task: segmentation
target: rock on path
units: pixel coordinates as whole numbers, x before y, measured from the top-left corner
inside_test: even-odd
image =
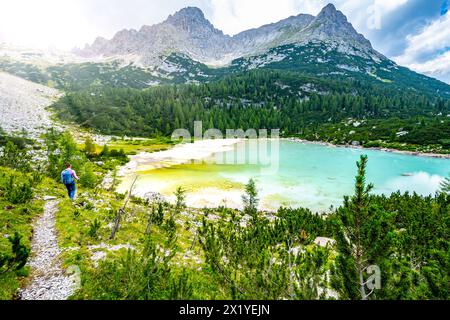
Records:
[[[55,227],[55,216],[57,211],[58,201],[54,200],[48,200],[45,205],[43,214],[35,224],[33,237],[31,247],[32,256],[28,264],[31,268],[31,281],[28,286],[21,290],[20,295],[22,300],[65,300],[73,293],[74,283],[72,279],[64,274],[59,258],[61,251],[58,245]]]

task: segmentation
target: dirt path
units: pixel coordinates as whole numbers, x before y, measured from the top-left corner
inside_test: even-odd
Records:
[[[64,274],[59,258],[61,251],[58,246],[55,225],[55,217],[58,206],[58,201],[53,199],[46,202],[43,215],[37,221],[34,226],[34,232],[31,247],[31,258],[28,263],[31,268],[31,280],[27,287],[23,288],[20,293],[21,300],[66,300],[73,292],[73,283],[72,279]]]

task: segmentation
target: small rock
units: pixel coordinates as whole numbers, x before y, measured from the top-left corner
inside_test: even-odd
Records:
[[[45,201],[55,200],[58,198],[54,196],[44,196],[42,199]]]
[[[324,237],[316,237],[314,241],[315,244],[320,246],[322,247],[326,247],[328,245],[333,245],[335,242],[335,240],[330,238]]]

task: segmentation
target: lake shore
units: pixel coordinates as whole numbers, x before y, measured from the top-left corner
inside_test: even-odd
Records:
[[[130,187],[135,176],[141,176],[136,182],[133,194],[138,197],[163,199],[171,202],[175,202],[175,196],[171,193],[163,192],[166,186],[165,181],[161,181],[156,185],[149,186],[144,178],[150,171],[179,165],[205,161],[212,158],[216,153],[226,152],[234,149],[234,145],[242,141],[242,139],[220,139],[215,140],[203,140],[192,143],[187,143],[179,144],[168,150],[150,153],[145,151],[135,155],[129,156],[130,160],[127,164],[120,168],[118,175],[122,181],[118,188],[118,192],[126,192]],[[189,191],[186,203],[188,207],[197,208],[213,208],[223,205],[227,206],[231,208],[242,209],[241,202],[241,192],[236,190],[224,190],[218,186],[221,183],[217,182],[217,186],[206,187],[200,190]]]
[[[204,140],[196,141],[193,143],[184,143],[176,145],[172,148],[164,151],[155,152],[151,153],[147,152],[142,152],[135,155],[129,156],[130,161],[119,170],[118,175],[120,176],[124,176],[131,173],[143,172],[155,169],[168,167],[198,161],[203,161],[210,158],[217,153],[233,150],[235,144],[239,143],[242,139],[216,139],[214,140]]]
[[[416,151],[398,150],[398,149],[379,147],[368,147],[353,145],[338,145],[327,142],[319,141],[311,141],[303,139],[290,137],[292,138],[280,138],[287,141],[291,141],[300,143],[304,143],[320,145],[332,147],[349,148],[367,150],[373,150],[386,152],[402,154],[414,156],[427,157],[446,159],[450,159],[450,154],[428,153]]]

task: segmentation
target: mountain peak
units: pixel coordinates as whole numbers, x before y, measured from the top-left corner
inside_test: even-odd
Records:
[[[337,40],[345,42],[349,44],[356,45],[365,50],[373,50],[369,40],[355,30],[352,25],[347,19],[348,18],[331,3],[324,7],[308,27],[311,36],[318,38],[320,40]]]
[[[327,19],[335,21],[340,21],[347,22],[347,18],[346,17],[341,11],[337,10],[335,6],[331,3],[330,3],[324,7],[320,12],[317,17],[319,19]]]
[[[201,20],[206,20],[206,19],[202,10],[197,7],[186,7],[181,9],[174,14],[169,16],[168,20],[175,20],[188,18],[192,19]]]
[[[208,19],[206,19],[202,10],[196,7],[185,7],[167,18],[166,23],[170,24],[181,30],[188,32],[192,36],[208,37],[214,34],[222,34],[222,32],[214,28],[214,27]]]
[[[337,10],[333,4],[327,4],[316,17],[305,14],[290,17],[277,22],[242,32],[232,37],[215,28],[198,7],[186,7],[169,16],[164,22],[151,26],[143,26],[140,31],[132,30],[124,30],[118,33],[109,41],[102,39],[95,41],[93,45],[85,49],[86,55],[98,55],[103,56],[128,55],[132,53],[147,64],[153,63],[167,52],[179,52],[184,53],[198,60],[207,62],[222,61],[259,53],[267,49],[281,45],[314,41],[323,41],[338,44],[341,51],[350,52],[356,47],[359,51],[372,54],[372,48],[370,42],[357,32],[341,11]]]
[[[335,4],[329,3],[321,10],[323,11],[332,12],[336,12],[337,10],[335,6],[333,5]]]

